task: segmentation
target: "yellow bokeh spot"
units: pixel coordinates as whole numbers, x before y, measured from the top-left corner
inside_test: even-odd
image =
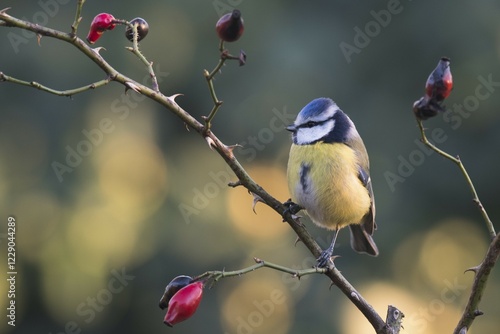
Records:
[[[265,277],[262,275],[257,275],[244,280],[229,292],[229,296],[224,296],[224,302],[221,315],[224,331],[228,333],[271,333],[276,334],[287,333],[290,326],[293,314],[291,298],[289,294],[289,289],[284,285],[282,281],[276,278],[276,274]]]
[[[100,191],[104,197],[104,202],[115,212],[125,218],[135,217],[135,219],[140,219],[148,216],[161,205],[166,195],[167,179],[166,163],[160,149],[150,140],[137,135],[123,134],[110,138],[100,153],[98,170]]]
[[[108,266],[115,267],[125,265],[135,250],[135,245],[140,234],[140,230],[138,224],[132,220],[120,219],[115,218],[109,210],[98,208],[86,207],[77,212],[69,224],[67,232],[67,238],[72,258],[72,263],[81,270],[94,275],[101,275],[102,272],[107,271]]]
[[[487,246],[487,241],[484,235],[473,223],[459,219],[452,220],[450,219],[440,224],[426,235],[422,243],[418,265],[418,271],[435,286],[442,286],[444,280],[455,277],[460,276],[466,269],[477,265],[483,256]]]
[[[246,236],[257,238],[274,238],[282,235],[289,231],[288,225],[281,222],[281,217],[274,210],[263,204],[259,204],[255,207],[256,215],[252,212],[252,197],[245,188],[239,187],[228,193],[227,200],[228,213],[230,220],[239,231]],[[273,196],[284,201],[289,198],[286,177],[284,170],[274,166],[268,166],[261,165],[252,167],[247,170],[250,176]]]

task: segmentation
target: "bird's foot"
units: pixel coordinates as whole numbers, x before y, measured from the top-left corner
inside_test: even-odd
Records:
[[[287,201],[282,204],[286,207],[286,208],[283,214],[283,215],[287,213],[288,212],[292,215],[294,215],[303,209],[304,208],[295,203],[290,199],[287,200]]]
[[[340,257],[338,255],[334,255],[331,253],[333,252],[328,249],[323,251],[322,252],[316,261],[317,261],[317,267],[320,268],[327,268],[330,261],[333,265],[334,263],[333,261],[338,257]]]

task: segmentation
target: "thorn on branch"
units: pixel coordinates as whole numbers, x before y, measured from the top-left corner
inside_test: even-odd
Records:
[[[474,311],[474,316],[480,316],[484,315],[484,312],[480,310],[479,311],[478,309]]]
[[[139,93],[141,93],[141,91],[140,87],[135,84],[135,83],[128,81],[126,83],[125,81],[126,88],[126,92],[129,89],[131,89],[136,92]]]
[[[469,272],[473,272],[476,276],[480,268],[480,265],[477,266],[473,267],[472,267],[465,270],[464,273]]]
[[[175,100],[175,98],[179,97],[177,96],[182,96],[185,94],[177,93],[179,94],[174,94],[168,97],[167,98],[167,99],[176,104],[177,104]]]
[[[102,50],[107,51],[106,48],[102,47],[98,47],[96,48],[92,48],[92,51],[98,55],[100,55],[100,51]]]
[[[265,203],[265,201],[258,195],[252,192],[251,193],[253,197],[253,202],[252,209],[255,214],[257,214],[255,208],[257,203],[260,202]]]
[[[237,144],[233,145],[226,146],[224,147],[228,154],[230,158],[234,158],[234,156],[233,152],[236,147],[242,147],[241,145]]]
[[[294,247],[296,247],[296,245],[300,242],[302,242],[302,240],[298,237],[297,237],[294,243]]]
[[[207,136],[206,135],[205,140],[206,140],[208,144],[210,149],[213,150],[217,147],[216,143],[215,142],[211,137]]]

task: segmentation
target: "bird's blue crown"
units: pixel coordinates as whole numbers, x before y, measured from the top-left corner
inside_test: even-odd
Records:
[[[327,116],[332,117],[337,108],[335,103],[332,99],[328,98],[318,98],[313,100],[304,107],[300,112],[298,116],[301,120],[311,118],[315,118],[321,114],[327,111],[332,114]]]

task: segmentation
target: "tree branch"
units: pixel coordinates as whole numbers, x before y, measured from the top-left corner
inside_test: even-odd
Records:
[[[461,318],[454,331],[454,334],[466,334],[476,317],[483,314],[479,309],[479,304],[486,287],[490,272],[495,265],[500,253],[500,234],[496,234],[494,227],[486,211],[480,201],[472,181],[459,157],[454,157],[438,148],[429,141],[426,136],[424,127],[422,123],[422,119],[415,114],[422,138],[421,139],[424,144],[431,149],[447,159],[457,164],[466,180],[473,196],[473,200],[476,204],[482,215],[487,227],[489,233],[492,239],[486,255],[481,264],[465,271],[473,271],[475,275],[468,302],[465,308]],[[418,103],[417,101],[414,105]]]
[[[479,310],[479,306],[490,272],[495,265],[500,255],[500,233],[493,240],[490,245],[484,259],[480,265],[476,267],[468,269],[467,271],[473,271],[475,275],[474,280],[468,302],[457,326],[454,331],[454,334],[465,334],[471,326],[476,317],[484,314]]]

